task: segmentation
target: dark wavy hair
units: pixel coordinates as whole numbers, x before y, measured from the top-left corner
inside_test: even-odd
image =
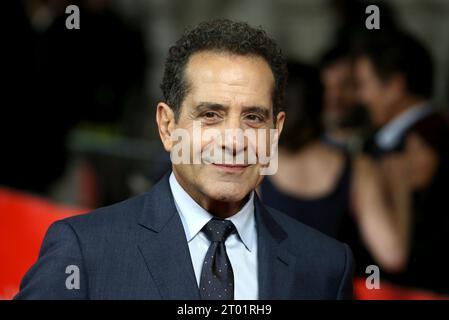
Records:
[[[398,30],[394,32],[384,32],[376,33],[369,37],[359,40],[354,49],[354,58],[367,57],[372,64],[378,76],[383,80],[387,80],[393,75],[398,73],[404,77],[407,89],[409,93],[426,98],[430,98],[433,92],[433,76],[434,68],[432,56],[423,43],[410,34]]]
[[[179,117],[181,105],[189,89],[189,85],[185,77],[184,72],[185,68],[190,56],[198,52],[207,50],[221,52],[225,52],[238,55],[252,55],[262,57],[269,65],[274,75],[275,83],[272,94],[273,110],[273,114],[275,115],[282,110],[282,103],[286,82],[287,74],[286,61],[281,51],[273,40],[269,37],[265,31],[260,28],[254,28],[243,22],[236,22],[225,19],[217,19],[201,23],[193,29],[185,31],[181,37],[169,50],[168,56],[165,63],[165,68],[161,88],[165,102],[173,109],[176,119]]]

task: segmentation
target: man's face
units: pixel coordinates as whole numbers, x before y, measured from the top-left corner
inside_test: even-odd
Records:
[[[375,126],[382,126],[391,120],[395,114],[395,104],[397,101],[397,92],[391,82],[392,81],[382,81],[376,74],[372,64],[369,59],[365,57],[361,57],[356,62],[356,70],[355,70],[358,88],[358,96],[361,103],[368,109],[372,121]]]
[[[324,90],[324,121],[327,126],[338,127],[344,122],[356,106],[356,95],[354,83],[352,67],[350,61],[343,59],[338,60],[338,61],[323,69],[321,73],[321,79]]]
[[[183,129],[189,132],[190,138],[194,136],[194,122],[201,124],[201,130],[213,129],[225,136],[225,129],[240,129],[244,131],[250,129],[263,129],[267,132],[276,125],[282,127],[284,116],[282,111],[273,122],[272,95],[274,84],[274,76],[267,62],[263,58],[252,56],[243,56],[207,51],[192,54],[187,64],[185,74],[189,89],[182,104],[178,121],[174,124],[173,129]],[[178,180],[183,187],[195,200],[208,199],[225,202],[238,202],[244,199],[246,195],[258,185],[263,177],[260,173],[261,164],[246,164],[239,166],[230,166],[217,163],[205,163],[199,164],[173,164],[173,170]],[[247,153],[250,145],[246,139],[242,144],[233,139],[231,144],[224,140],[216,142],[223,152],[233,156],[242,152]],[[200,136],[199,151],[202,152],[213,142],[211,137]],[[163,143],[168,151],[172,149],[173,145]],[[190,158],[192,159],[195,149]]]

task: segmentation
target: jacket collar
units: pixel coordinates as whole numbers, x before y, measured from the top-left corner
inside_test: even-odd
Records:
[[[146,229],[142,239],[138,245],[153,279],[156,284],[163,299],[200,299],[199,293],[187,241],[181,220],[177,212],[173,196],[169,184],[169,171],[153,188],[146,196],[144,208],[140,215],[138,224]],[[256,224],[258,241],[258,266],[259,288],[259,299],[264,299],[288,297],[287,283],[292,283],[294,274],[293,270],[294,258],[285,245],[288,235],[276,221],[255,194],[254,200]]]

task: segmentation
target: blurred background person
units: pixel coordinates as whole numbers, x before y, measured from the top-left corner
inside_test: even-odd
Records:
[[[366,111],[357,99],[352,54],[354,47],[360,40],[369,37],[378,32],[377,30],[368,30],[364,23],[367,17],[366,9],[368,4],[362,0],[328,0],[329,4],[337,18],[336,28],[333,34],[331,45],[324,51],[319,62],[321,80],[323,85],[324,97],[323,123],[325,132],[323,136],[324,141],[330,145],[354,154],[358,153],[362,150],[364,141],[372,130]],[[376,5],[381,15],[381,26],[382,32],[392,32],[399,28],[397,13],[389,2],[379,1],[370,1],[368,5]]]
[[[402,157],[404,167],[402,180],[407,181],[413,198],[412,234],[410,254],[404,269],[400,272],[388,275],[389,280],[405,285],[441,291],[449,293],[449,277],[444,271],[449,265],[445,252],[447,251],[449,223],[449,203],[446,198],[449,187],[448,163],[449,141],[449,128],[446,116],[442,115],[432,101],[433,87],[433,59],[424,45],[411,35],[402,33],[381,33],[366,39],[358,50],[356,62],[356,71],[360,100],[366,107],[369,112],[373,125],[378,129],[367,145],[367,150],[375,157],[380,165],[394,157]]]
[[[289,62],[289,79],[285,99],[287,117],[279,144],[279,161],[278,170],[275,175],[265,177],[261,184],[260,191],[264,203],[282,211],[296,219],[333,237],[351,244],[353,238],[351,220],[356,224],[366,246],[375,257],[378,264],[386,270],[397,270],[402,268],[407,258],[408,250],[408,232],[409,206],[408,195],[405,184],[399,184],[392,194],[391,203],[385,196],[380,175],[380,171],[368,157],[357,157],[353,159],[348,153],[327,144],[321,139],[323,134],[322,117],[322,91],[318,69],[298,63]]]
[[[347,42],[342,41],[336,43],[326,50],[321,59],[320,64],[320,76],[323,88],[323,120],[324,131],[323,138],[326,143],[339,149],[348,151],[352,154],[359,152],[362,146],[363,137],[369,127],[368,124],[366,111],[358,102],[356,94],[356,89],[351,56],[351,44]]]

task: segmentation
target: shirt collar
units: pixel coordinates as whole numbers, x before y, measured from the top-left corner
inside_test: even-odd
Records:
[[[376,142],[379,147],[384,150],[388,151],[395,148],[399,142],[404,132],[418,121],[426,116],[433,110],[429,104],[427,102],[415,105],[400,114],[382,128],[376,135]]]
[[[201,230],[214,216],[208,212],[197,203],[183,188],[178,182],[173,172],[170,174],[169,181],[170,187],[174,197],[176,207],[181,218],[188,242],[195,238]],[[254,191],[252,191],[249,199],[243,207],[235,214],[227,219],[233,222],[237,230],[239,237],[249,251],[252,251],[256,234],[255,229],[254,204]]]

